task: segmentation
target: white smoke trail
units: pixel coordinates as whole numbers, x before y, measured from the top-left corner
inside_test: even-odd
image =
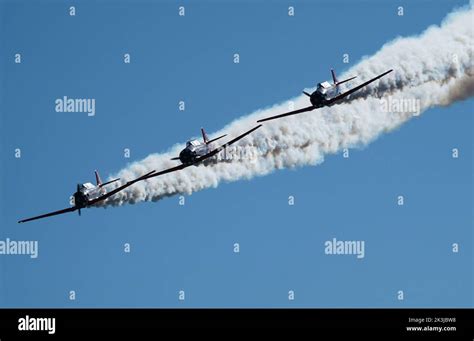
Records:
[[[417,37],[398,38],[383,46],[375,55],[365,58],[340,78],[358,75],[351,87],[392,68],[393,72],[353,95],[350,102],[278,120],[266,122],[260,129],[238,142],[238,146],[259,148],[261,154],[253,160],[234,160],[230,162],[218,162],[208,165],[191,166],[187,169],[140,182],[112,197],[104,205],[118,205],[148,200],[156,201],[165,197],[183,193],[190,193],[218,185],[222,181],[234,181],[266,175],[280,168],[314,165],[323,162],[325,155],[338,152],[345,148],[362,147],[376,139],[382,133],[391,131],[413,117],[413,112],[406,110],[401,111],[387,105],[408,100],[418,100],[420,114],[432,106],[445,105],[474,96],[473,39],[473,4],[449,14],[440,26],[433,26]],[[292,101],[295,109],[309,105],[307,96],[301,95],[289,101],[253,113],[229,124],[214,135],[227,133],[229,137],[236,136],[255,126],[258,119],[286,112]],[[178,155],[184,144],[177,144],[164,154],[153,154],[142,160],[134,163],[119,172],[118,176],[124,179],[131,179],[152,170],[161,170],[177,165],[177,161],[170,161],[170,158]]]

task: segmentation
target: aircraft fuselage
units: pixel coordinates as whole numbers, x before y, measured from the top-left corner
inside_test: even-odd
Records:
[[[184,164],[188,164],[193,162],[198,158],[203,156],[210,152],[210,147],[206,144],[204,144],[197,140],[191,140],[193,141],[188,141],[185,148],[180,152],[179,157],[180,161]]]
[[[106,193],[105,189],[94,185],[90,183],[86,183],[78,186],[78,190],[72,195],[74,199],[74,205],[80,208],[84,208],[84,207],[88,206],[89,201],[93,200],[97,198]]]
[[[326,82],[318,83],[317,88],[310,96],[310,101],[312,105],[316,108],[325,107],[323,106],[328,106],[328,102],[339,94],[339,91],[337,87],[325,81]]]

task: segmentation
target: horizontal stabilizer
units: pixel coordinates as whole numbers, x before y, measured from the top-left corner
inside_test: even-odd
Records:
[[[120,180],[120,178],[115,178],[117,179],[114,179],[105,183],[101,183],[99,186],[100,188],[104,186]]]
[[[352,77],[348,79],[341,81],[336,82],[336,83],[334,84],[339,85],[354,79],[358,77],[357,76],[353,76],[355,77]]]
[[[362,88],[384,76],[393,71],[393,69],[391,69],[387,71],[355,87],[335,97],[328,101],[327,105],[329,106],[338,101],[348,96]]]
[[[218,137],[211,140],[209,140],[205,143],[208,144],[209,144],[222,138],[228,135],[226,134],[223,135]]]

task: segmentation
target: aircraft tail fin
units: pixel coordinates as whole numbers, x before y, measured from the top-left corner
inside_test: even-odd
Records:
[[[201,131],[204,143],[207,144],[208,144],[209,140],[207,135],[204,129],[205,128],[201,128]]]
[[[99,174],[97,170],[95,170],[94,173],[95,173],[96,181],[96,185],[98,186],[102,185],[102,181]]]
[[[337,85],[339,83],[337,79],[336,74],[334,70],[335,69],[331,69],[331,72],[333,80],[334,85]]]

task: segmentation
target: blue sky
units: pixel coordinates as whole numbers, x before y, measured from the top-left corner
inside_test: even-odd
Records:
[[[349,160],[339,155],[328,156],[321,166],[277,171],[269,176],[227,184],[186,197],[186,205],[178,206],[178,197],[109,209],[86,209],[81,216],[70,214],[18,225],[18,219],[67,207],[77,182],[93,181],[93,169],[99,169],[104,177],[151,153],[164,151],[177,142],[198,135],[201,125],[212,133],[242,115],[298,95],[302,89],[330,77],[329,68],[343,71],[396,37],[418,34],[432,24],[438,24],[452,9],[464,5],[466,1],[404,2],[404,17],[397,16],[398,1],[375,1],[294,2],[296,17],[287,17],[288,2],[212,1],[183,1],[187,16],[179,18],[175,1],[133,1],[76,3],[76,16],[69,16],[69,2],[0,1],[1,60],[1,155],[0,240],[38,240],[39,258],[0,255],[0,306],[22,307],[473,307],[472,227],[473,215],[472,99],[444,108],[433,108],[361,150],[352,150]],[[324,255],[324,242],[332,239],[365,241],[365,258]],[[54,100],[63,96],[96,99],[96,115],[55,112]],[[396,206],[396,197],[405,195],[405,206]],[[341,63],[343,53],[350,53],[350,65]],[[14,54],[22,53],[22,64],[14,64]],[[123,54],[131,53],[131,64],[123,64]],[[186,111],[178,111],[179,100],[186,100]],[[460,158],[452,159],[451,149],[459,148]],[[233,53],[240,53],[240,64],[233,64]],[[178,301],[179,290],[185,290],[186,301]],[[123,149],[131,149],[131,159],[123,158]],[[288,290],[295,291],[295,301],[288,301]],[[124,243],[131,244],[131,253],[123,253]],[[452,243],[460,244],[459,253],[452,253]],[[289,195],[296,197],[294,206],[287,205]],[[240,243],[240,254],[232,252],[235,243]],[[404,301],[397,300],[397,291],[404,291]],[[76,300],[69,300],[70,289],[76,292]],[[15,148],[21,148],[21,158],[15,158]]]

